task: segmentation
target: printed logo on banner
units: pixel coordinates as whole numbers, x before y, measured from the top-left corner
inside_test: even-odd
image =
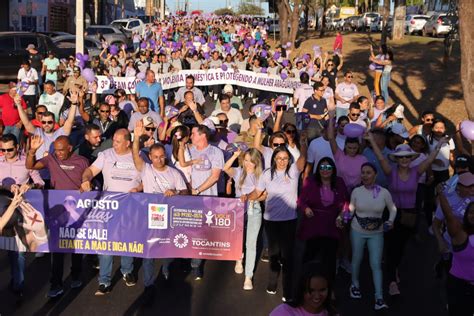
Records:
[[[175,236],[173,241],[175,246],[176,247],[181,249],[186,247],[188,245],[189,241],[189,240],[186,234],[181,233]]]
[[[205,215],[206,219],[205,223],[208,227],[227,228],[231,226],[232,220],[231,222],[232,215],[228,213],[216,213],[214,214],[210,209]]]
[[[151,229],[167,229],[168,227],[168,205],[166,204],[154,204],[150,203],[149,205],[148,203],[148,228]]]

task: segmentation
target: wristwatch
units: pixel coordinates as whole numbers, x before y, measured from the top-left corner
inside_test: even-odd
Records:
[[[193,189],[195,190],[197,194],[195,195],[198,195],[202,192],[197,188]]]

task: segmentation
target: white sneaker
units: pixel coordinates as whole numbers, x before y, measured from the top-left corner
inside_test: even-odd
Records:
[[[248,277],[246,277],[244,283],[243,289],[246,290],[253,290],[253,286],[252,279]]]
[[[388,309],[388,307],[384,301],[383,299],[377,299],[375,303],[374,308],[375,310]]]
[[[234,270],[236,274],[242,274],[244,272],[244,268],[242,264],[242,260],[238,260],[235,265]]]
[[[35,252],[35,258],[43,258],[45,255],[46,254],[37,252],[36,254]]]

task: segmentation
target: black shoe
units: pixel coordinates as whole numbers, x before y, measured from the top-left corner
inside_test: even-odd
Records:
[[[200,268],[192,268],[192,272],[194,279],[194,280],[198,281],[202,279],[203,275],[203,274]]]
[[[135,276],[132,273],[128,273],[123,275],[123,279],[128,287],[131,287],[136,285],[136,280]]]
[[[261,257],[261,261],[264,262],[269,262],[269,259],[268,248],[265,248],[262,253]]]
[[[111,292],[111,286],[107,286],[104,284],[100,284],[99,287],[95,293],[95,296],[102,296],[107,294]]]
[[[277,284],[269,284],[267,287],[266,291],[268,294],[275,295],[277,292]]]
[[[151,306],[152,304],[155,292],[155,287],[152,285],[150,286],[145,287],[144,291],[142,295],[143,299],[143,304],[146,306]]]

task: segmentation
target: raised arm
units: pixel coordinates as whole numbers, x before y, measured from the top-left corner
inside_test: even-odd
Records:
[[[30,170],[38,170],[43,169],[45,168],[44,164],[40,161],[36,161],[35,156],[38,149],[44,142],[41,136],[37,135],[33,135],[31,138],[30,143],[30,149],[28,150],[26,159],[25,163],[25,167]]]
[[[368,132],[366,138],[370,143],[373,151],[376,156],[378,161],[379,161],[383,171],[386,175],[390,175],[392,171],[392,168],[390,164],[387,160],[383,155],[381,151],[377,145],[371,132]]]
[[[339,55],[340,59],[340,62],[337,68],[338,71],[342,71],[341,70],[344,64],[344,59],[342,54]]]
[[[467,233],[464,230],[462,224],[454,215],[451,207],[444,193],[440,193],[439,196],[440,205],[446,220],[447,228],[448,232],[451,237],[453,245],[461,245],[465,242],[468,237]],[[441,186],[439,186],[439,191],[441,190]]]
[[[434,149],[427,158],[423,162],[418,165],[417,171],[419,174],[423,174],[424,172],[428,170],[428,169],[436,158],[441,148],[444,144],[448,143],[448,138],[442,138],[438,143]]]
[[[71,91],[71,96],[68,97],[69,101],[71,102],[71,106],[69,110],[68,116],[62,128],[67,136],[68,135],[70,134],[72,129],[76,112],[77,105],[79,104],[79,94],[77,90],[73,90],[75,91]]]
[[[242,153],[240,149],[235,152],[234,153],[230,159],[226,162],[223,168],[223,170],[231,179],[235,174],[235,172],[232,166],[234,162],[239,156]]]
[[[257,130],[254,139],[254,148],[258,150],[259,152],[263,154],[262,136],[263,122],[259,119],[256,120],[258,127],[257,125]]]
[[[334,157],[339,149],[336,141],[336,134],[334,123],[335,112],[336,111],[332,110],[330,111],[329,112],[329,121],[328,132],[327,134],[331,149],[332,152]]]
[[[142,120],[138,120],[136,124],[134,131],[134,137],[132,149],[132,153],[134,164],[137,170],[141,172],[144,168],[145,164],[144,160],[140,157],[140,150],[139,146],[140,138],[144,133],[144,129],[143,122]]]
[[[28,118],[28,117],[25,111],[21,105],[21,98],[17,93],[14,98],[14,102],[18,110],[19,116],[21,121],[25,127],[26,131],[31,134],[34,134],[36,128],[34,126]]]
[[[279,110],[281,111],[277,111],[276,119],[274,124],[273,131],[274,133],[281,130],[281,123],[283,115],[283,110]]]

